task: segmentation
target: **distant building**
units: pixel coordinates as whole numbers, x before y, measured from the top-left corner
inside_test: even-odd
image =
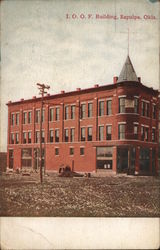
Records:
[[[119,77],[113,77],[113,84],[100,86],[96,85],[93,88],[83,89],[78,88],[74,91],[66,93],[62,90],[60,94],[52,95],[47,95],[44,99],[44,108],[42,112],[41,107],[41,98],[34,97],[28,100],[22,100],[15,102],[8,102],[8,140],[7,167],[13,169],[30,167],[31,168],[37,168],[39,163],[40,118],[41,112],[43,120],[42,128],[43,160],[45,164],[46,171],[58,171],[62,164],[71,166],[76,172],[94,172],[103,170],[106,171],[111,170],[118,173],[127,171],[140,173],[144,171],[153,174],[158,173],[158,141],[160,141],[160,128],[158,122],[159,113],[158,108],[158,91],[141,84],[141,79],[137,76],[128,55]]]

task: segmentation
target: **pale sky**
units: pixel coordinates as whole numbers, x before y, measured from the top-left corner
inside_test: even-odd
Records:
[[[141,77],[142,83],[155,89],[159,89],[159,2],[148,0],[114,0],[89,0],[72,0],[58,1],[52,0],[39,1],[33,0],[7,0],[1,2],[1,90],[1,118],[0,151],[6,151],[7,135],[7,106],[5,105],[9,100],[14,101],[20,100],[21,98],[28,99],[35,95],[38,96],[38,91],[36,85],[37,82],[44,83],[50,85],[50,94],[58,93],[62,90],[69,91],[74,90],[78,87],[85,88],[90,87],[96,84],[102,85],[111,84],[113,80],[113,76],[119,76],[121,70],[128,52],[128,26],[129,28],[129,54],[137,75]],[[104,15],[117,16],[117,20],[111,19],[96,19],[96,15]],[[129,16],[140,16],[141,19],[135,20],[120,19],[120,15]],[[157,19],[144,19],[144,14],[151,17],[155,16]],[[77,18],[72,18],[72,14],[76,14]],[[92,15],[89,19],[88,20],[88,15]],[[70,18],[66,18],[67,13]]]

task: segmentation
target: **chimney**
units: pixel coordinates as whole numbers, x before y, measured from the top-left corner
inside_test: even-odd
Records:
[[[21,97],[20,101],[24,101],[23,97],[22,99]]]
[[[61,90],[61,94],[64,94],[66,92],[63,90]]]
[[[76,91],[80,91],[82,89],[80,88],[76,88]]]
[[[33,96],[32,99],[36,99],[36,96]]]
[[[51,95],[48,93],[47,96],[48,97]]]
[[[99,86],[100,85],[96,84],[95,83],[94,88],[98,88]]]
[[[141,84],[141,77],[138,77],[138,80]]]
[[[119,77],[115,76],[113,78],[113,83],[116,84],[118,80],[118,78]]]
[[[11,99],[9,102],[8,100],[8,104],[11,104],[12,103]]]

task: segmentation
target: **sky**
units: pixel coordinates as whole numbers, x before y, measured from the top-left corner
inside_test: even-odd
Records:
[[[159,89],[159,2],[151,0],[89,0],[44,0],[2,0],[1,5],[1,53],[0,110],[0,151],[6,151],[7,135],[7,108],[6,104],[9,100],[13,101],[17,101],[22,98],[29,99],[33,96],[38,96],[37,82],[44,83],[50,85],[49,94],[58,94],[61,90],[70,91],[74,90],[78,87],[83,88],[91,87],[95,84],[104,85],[113,83],[113,76],[119,76],[128,52],[128,43],[129,45],[129,54],[137,75],[141,77],[142,82],[147,86],[155,89]],[[97,17],[104,15],[116,16],[116,19],[111,18],[101,19]],[[126,19],[126,16],[135,17],[139,16],[139,19]],[[128,37],[128,29],[129,31],[129,40]]]

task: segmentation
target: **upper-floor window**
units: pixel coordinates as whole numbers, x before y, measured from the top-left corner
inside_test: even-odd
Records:
[[[59,142],[59,129],[55,129],[55,142]]]
[[[99,101],[99,116],[103,116],[104,114],[104,101]]]
[[[154,103],[153,106],[152,115],[153,119],[156,119],[156,105]]]
[[[144,141],[145,137],[145,127],[143,126],[141,126],[141,140]]]
[[[40,141],[40,132],[38,131],[36,131],[35,138],[36,136],[35,141],[37,143],[41,142]]]
[[[81,128],[81,141],[85,141],[85,128],[83,128],[85,127]]]
[[[19,125],[19,113],[16,113],[16,117],[15,122],[16,125]]]
[[[126,98],[123,97],[119,98],[119,113],[125,113],[125,99]]]
[[[11,114],[11,125],[14,126],[15,122],[15,115],[13,114]]]
[[[111,125],[107,125],[106,128],[106,140],[111,140],[112,135],[112,131],[110,130],[112,130],[112,126]]]
[[[64,137],[66,143],[67,142],[69,141],[69,129],[65,129],[64,131],[65,139]]]
[[[99,139],[100,141],[104,140],[104,126],[99,126]]]
[[[139,102],[138,98],[134,98],[134,111],[135,113],[139,113],[138,108],[139,110]]]
[[[149,103],[142,101],[142,105],[141,103],[142,107],[142,113],[141,111],[142,115],[143,116],[147,116],[148,118],[149,114]]]
[[[28,113],[28,122],[30,125],[32,117],[31,116],[32,112],[30,110]]]
[[[88,141],[92,141],[92,127],[88,127]]]
[[[11,144],[14,144],[14,133],[11,133]]]
[[[111,115],[112,113],[112,100],[107,100],[107,115]]]
[[[40,123],[40,110],[36,110],[35,113],[35,121],[36,123]]]
[[[75,105],[72,105],[71,108],[71,119],[75,119]]]
[[[75,128],[71,128],[70,133],[70,140],[72,143],[75,139]]]
[[[156,140],[156,129],[154,128],[152,128],[152,142],[155,142]]]
[[[50,108],[49,111],[49,121],[53,121],[54,119],[54,108]]]
[[[27,142],[27,133],[25,132],[23,132],[23,144],[26,144]]]
[[[138,124],[134,124],[134,139],[138,139]]]
[[[15,136],[15,143],[18,144],[19,142],[19,133],[16,133]]]
[[[43,129],[42,133],[41,142],[44,143],[45,143],[45,131]]]
[[[125,139],[125,134],[126,124],[119,124],[118,127],[118,138],[121,139]]]
[[[69,106],[65,106],[65,120],[68,120],[69,118]]]
[[[29,130],[28,135],[28,143],[31,143],[31,132]]]
[[[52,142],[53,142],[54,138],[54,134],[53,130],[50,130],[49,135],[49,141]]]
[[[86,104],[81,104],[81,119],[85,118],[86,116]]]
[[[27,112],[23,112],[23,124],[27,124]]]
[[[88,117],[92,117],[93,115],[93,103],[88,103]]]
[[[141,140],[144,141],[148,141],[149,139],[149,128],[147,127],[141,126]]]
[[[56,110],[56,115],[55,118],[57,122],[60,118],[60,108],[58,107],[57,106],[55,112]]]

